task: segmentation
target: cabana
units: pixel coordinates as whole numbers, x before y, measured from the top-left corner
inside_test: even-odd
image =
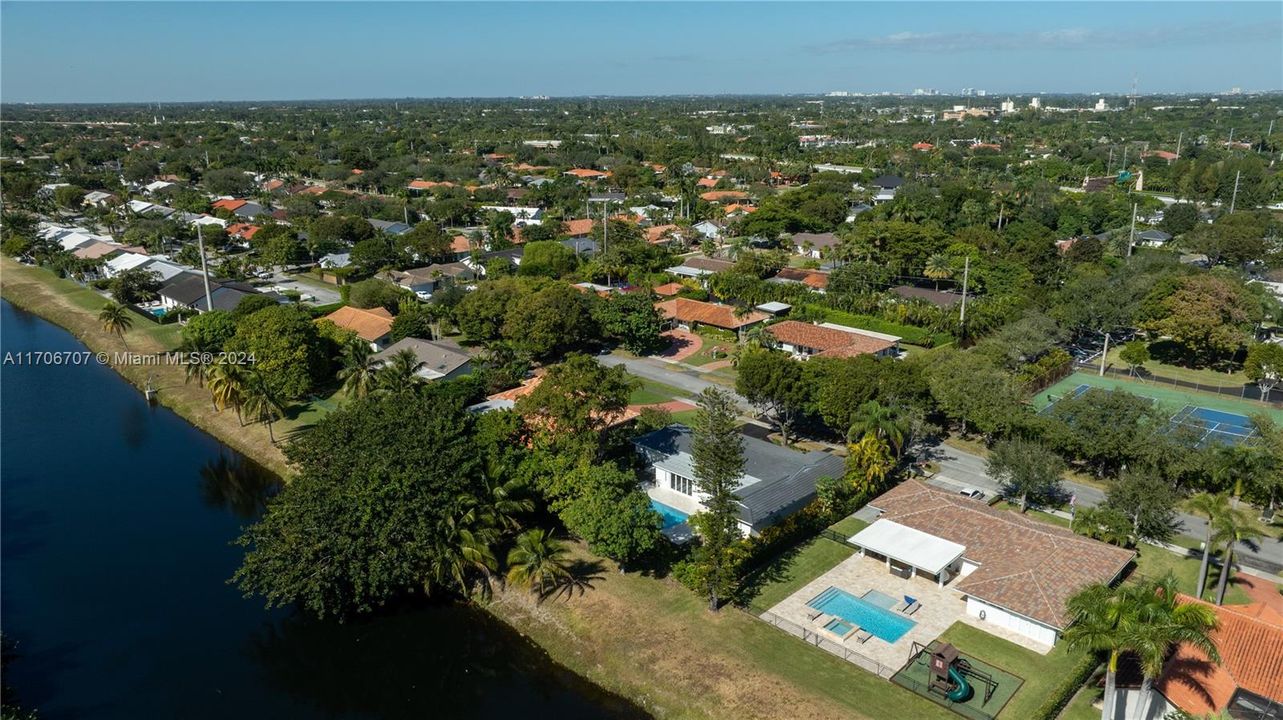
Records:
[[[908,579],[913,573],[936,582],[940,588],[960,572],[964,546],[886,519],[879,519],[849,539],[850,543],[861,548],[860,554],[886,560],[888,571]]]

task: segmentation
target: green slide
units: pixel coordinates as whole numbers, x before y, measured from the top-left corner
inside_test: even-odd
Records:
[[[964,676],[955,667],[950,666],[948,670],[948,676],[957,686],[945,696],[952,702],[963,703],[971,699],[974,693],[973,689]]]

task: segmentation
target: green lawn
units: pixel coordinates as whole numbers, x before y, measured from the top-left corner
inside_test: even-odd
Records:
[[[1232,386],[1237,387],[1249,381],[1240,369],[1228,373],[1206,368],[1188,368],[1151,359],[1143,367],[1154,375],[1213,386]],[[1126,369],[1128,365],[1120,359],[1121,346],[1111,346],[1106,363],[1114,367]]]
[[[673,413],[671,415],[673,422],[685,424],[689,426],[698,414],[700,410],[696,409],[691,409]]]
[[[754,606],[768,608],[778,603],[811,581],[853,554],[855,550],[847,545],[825,538],[816,538],[806,543],[787,550],[752,575],[746,582],[741,594],[744,600],[752,602]]]
[[[829,529],[840,534],[844,537],[849,538],[867,527],[868,523],[852,516],[849,516],[832,525]]]
[[[951,626],[939,639],[953,644],[962,651],[984,662],[1023,678],[1024,684],[999,715],[1003,719],[1022,720],[1033,716],[1035,711],[1047,698],[1053,690],[1081,659],[1082,654],[1069,650],[1066,643],[1060,643],[1046,655],[1042,655],[969,625],[959,622]]]
[[[1194,596],[1201,556],[1183,558],[1172,552],[1156,546],[1143,545],[1139,548],[1134,577],[1139,576],[1158,578],[1170,572],[1176,576],[1179,590]],[[1225,599],[1225,604],[1243,604],[1252,602],[1250,596],[1235,584],[1232,575],[1227,588]],[[1207,584],[1203,597],[1207,600],[1214,600],[1216,583],[1219,579],[1219,569],[1214,565],[1209,565]]]
[[[730,359],[737,346],[737,342],[727,335],[714,333],[706,329],[696,330],[702,342],[700,350],[693,355],[681,361],[686,364],[694,366],[702,366],[712,362]]]
[[[1093,683],[1090,682],[1082,688],[1061,713],[1058,720],[1099,720],[1102,711],[1094,707],[1092,703],[1100,699],[1103,693],[1101,689],[1095,687]]]
[[[636,390],[631,394],[629,400],[629,404],[650,404],[661,403],[680,398],[688,398],[689,394],[680,389],[653,381],[639,378],[640,384]]]

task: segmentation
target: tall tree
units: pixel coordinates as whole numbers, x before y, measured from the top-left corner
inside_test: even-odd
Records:
[[[1224,493],[1201,493],[1188,499],[1184,505],[1187,509],[1203,518],[1207,523],[1203,543],[1203,550],[1194,595],[1202,599],[1205,589],[1210,557],[1213,549],[1216,527],[1224,515],[1229,513],[1231,509],[1228,495]]]
[[[988,459],[988,473],[1002,483],[1002,492],[1005,496],[1019,499],[1020,511],[1025,513],[1030,500],[1043,501],[1054,497],[1060,492],[1060,481],[1064,468],[1064,462],[1052,451],[1037,443],[1021,439],[1003,440],[995,445]]]
[[[1260,402],[1268,402],[1271,391],[1283,381],[1283,345],[1272,343],[1255,343],[1249,349],[1244,364],[1244,372],[1248,379],[1257,384],[1261,395]]]
[[[358,337],[351,340],[343,346],[340,358],[342,366],[337,375],[347,398],[364,398],[375,388],[378,369],[369,343]]]
[[[1233,571],[1236,551],[1239,542],[1254,548],[1256,541],[1266,534],[1266,530],[1257,519],[1255,510],[1249,507],[1239,507],[1235,506],[1227,513],[1223,514],[1215,524],[1217,541],[1223,545],[1220,576],[1217,583],[1216,600],[1217,605],[1223,604],[1229,578]]]
[[[255,417],[265,423],[269,431],[269,438],[274,446],[276,443],[273,430],[273,423],[284,417],[284,409],[269,384],[265,382],[261,375],[251,368],[247,373],[243,403],[244,409],[251,417]]]
[[[124,338],[124,333],[132,327],[132,316],[124,306],[118,303],[107,302],[99,312],[98,319],[104,330],[116,335],[128,350],[128,345]]]
[[[1130,521],[1132,535],[1137,541],[1154,542],[1165,542],[1175,532],[1176,512],[1179,496],[1170,483],[1149,468],[1137,469],[1127,469],[1112,483],[1107,491],[1105,505],[1126,515]]]
[[[507,556],[508,572],[508,581],[514,584],[532,590],[542,597],[562,579],[568,576],[567,548],[564,544],[552,537],[546,529],[530,529],[518,536],[516,543]]]
[[[761,348],[743,350],[737,365],[736,390],[750,402],[772,417],[779,428],[784,444],[788,445],[790,429],[810,402],[810,387],[804,380],[801,365],[784,352]]]
[[[907,434],[904,421],[896,408],[883,405],[876,400],[870,400],[857,407],[847,434],[848,442],[855,442],[866,435],[872,435],[888,443],[898,456],[903,450],[904,442]]]
[[[736,584],[741,542],[736,491],[745,466],[742,437],[737,428],[735,401],[729,393],[718,388],[707,388],[699,397],[699,410],[693,422],[692,454],[694,475],[699,491],[704,495],[703,504],[706,510],[693,516],[690,521],[699,533],[700,543],[693,556],[701,591],[708,596],[710,611],[717,611],[723,598],[729,596]]]

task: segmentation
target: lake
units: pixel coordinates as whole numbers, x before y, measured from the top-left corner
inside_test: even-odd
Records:
[[[287,611],[265,611],[259,598],[247,599],[226,582],[240,561],[241,550],[229,544],[274,490],[276,479],[165,408],[148,406],[141,393],[109,369],[93,364],[78,367],[5,365],[0,370],[0,497],[1,627],[13,650],[4,677],[22,707],[38,710],[41,718],[509,718],[513,716],[561,718],[646,717],[645,712],[553,663],[538,647],[482,611],[460,606],[409,607],[343,625]],[[0,353],[85,350],[69,332],[0,301]]]

